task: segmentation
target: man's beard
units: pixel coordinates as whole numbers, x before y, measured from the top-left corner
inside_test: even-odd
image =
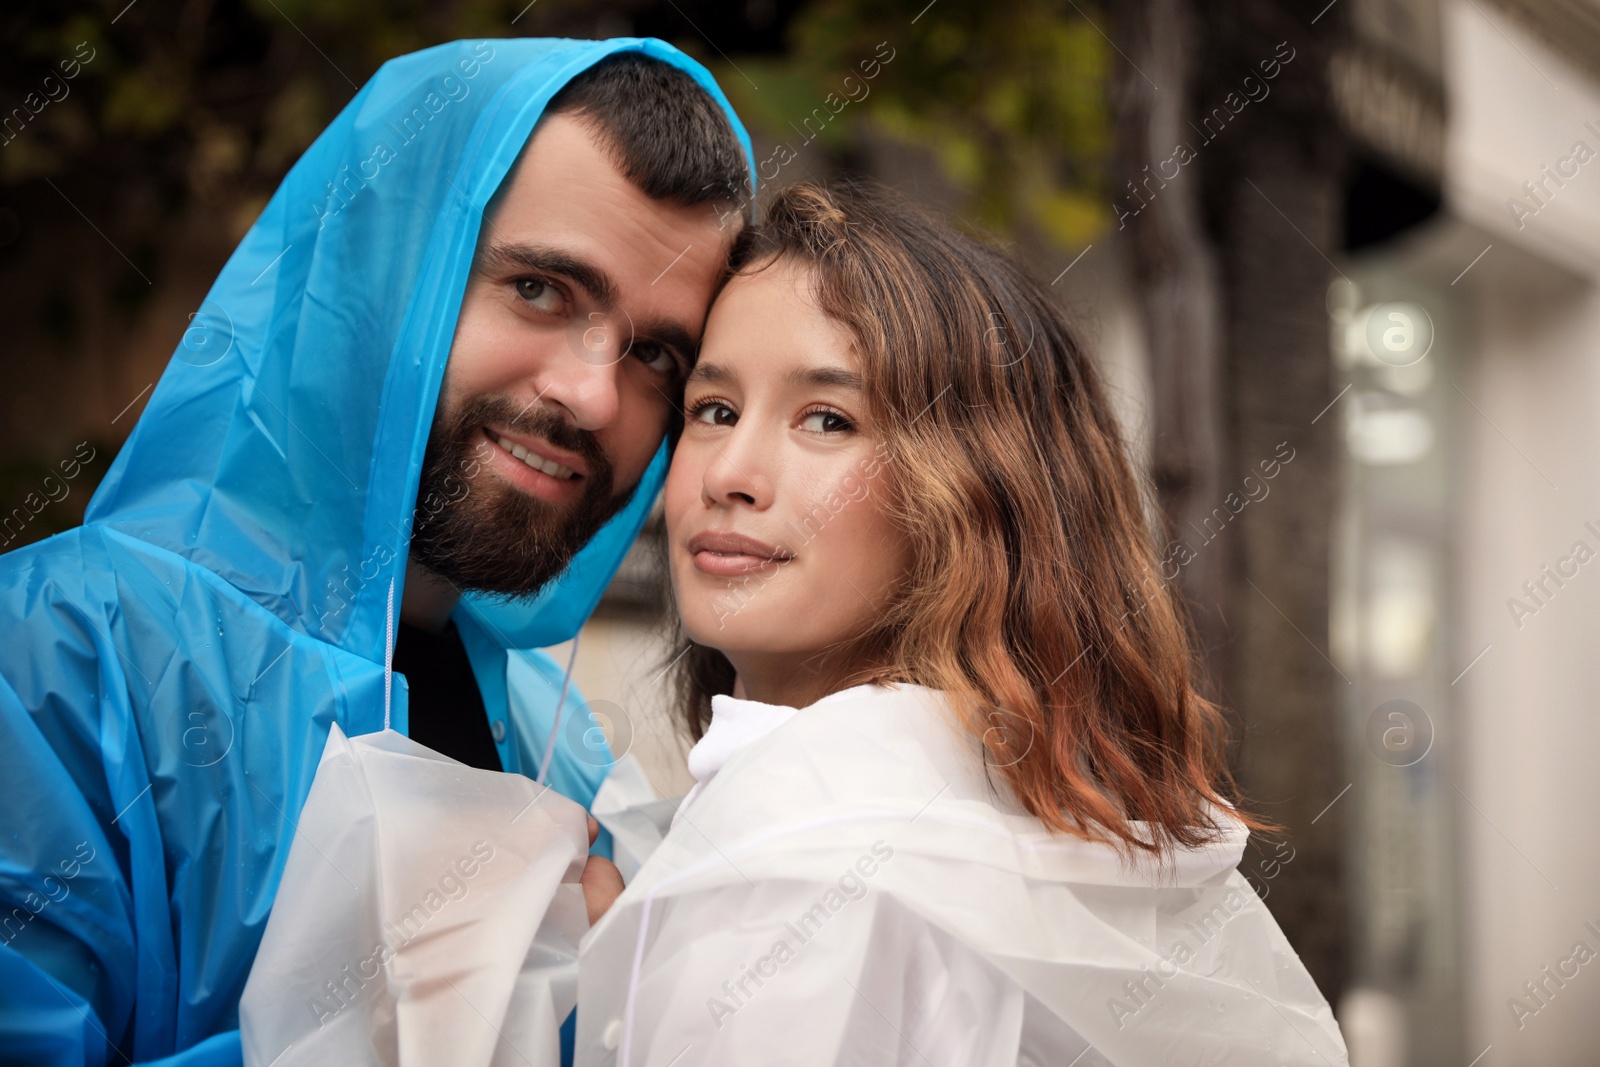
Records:
[[[498,594],[510,599],[533,596],[566,568],[575,553],[631,499],[635,486],[616,496],[613,491],[613,469],[591,433],[574,427],[545,406],[521,409],[505,397],[472,400],[455,412],[446,412],[442,403],[436,413],[425,452],[410,551],[413,560],[462,589]],[[571,506],[553,505],[507,483],[488,469],[492,445],[484,435],[486,425],[545,441],[584,458],[583,493]]]

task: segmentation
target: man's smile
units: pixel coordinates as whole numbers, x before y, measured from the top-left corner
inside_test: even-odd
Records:
[[[554,447],[542,439],[509,433],[485,426],[482,433],[491,446],[490,451],[503,477],[527,492],[553,502],[569,502],[581,493],[580,483],[585,479],[587,467],[582,458]]]

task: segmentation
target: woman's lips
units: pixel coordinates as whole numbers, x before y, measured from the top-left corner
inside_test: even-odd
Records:
[[[688,541],[686,546],[697,569],[707,574],[720,577],[735,577],[758,571],[771,570],[793,559],[792,554],[759,540],[730,532],[708,531],[695,536]]]

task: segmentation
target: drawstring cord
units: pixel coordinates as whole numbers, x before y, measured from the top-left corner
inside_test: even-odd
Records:
[[[385,663],[385,685],[384,730],[389,730],[391,721],[394,635],[394,594],[395,582],[391,577],[388,592],[386,624]]]
[[[549,732],[545,749],[536,781],[542,785],[547,784],[548,773],[560,727],[578,650],[580,633],[574,635],[552,726]]]

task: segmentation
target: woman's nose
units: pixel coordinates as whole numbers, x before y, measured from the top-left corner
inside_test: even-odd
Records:
[[[760,442],[754,428],[742,423],[720,441],[707,441],[711,453],[703,477],[703,495],[708,505],[723,505],[741,504],[760,510],[772,505],[773,485],[770,469],[771,458]]]

